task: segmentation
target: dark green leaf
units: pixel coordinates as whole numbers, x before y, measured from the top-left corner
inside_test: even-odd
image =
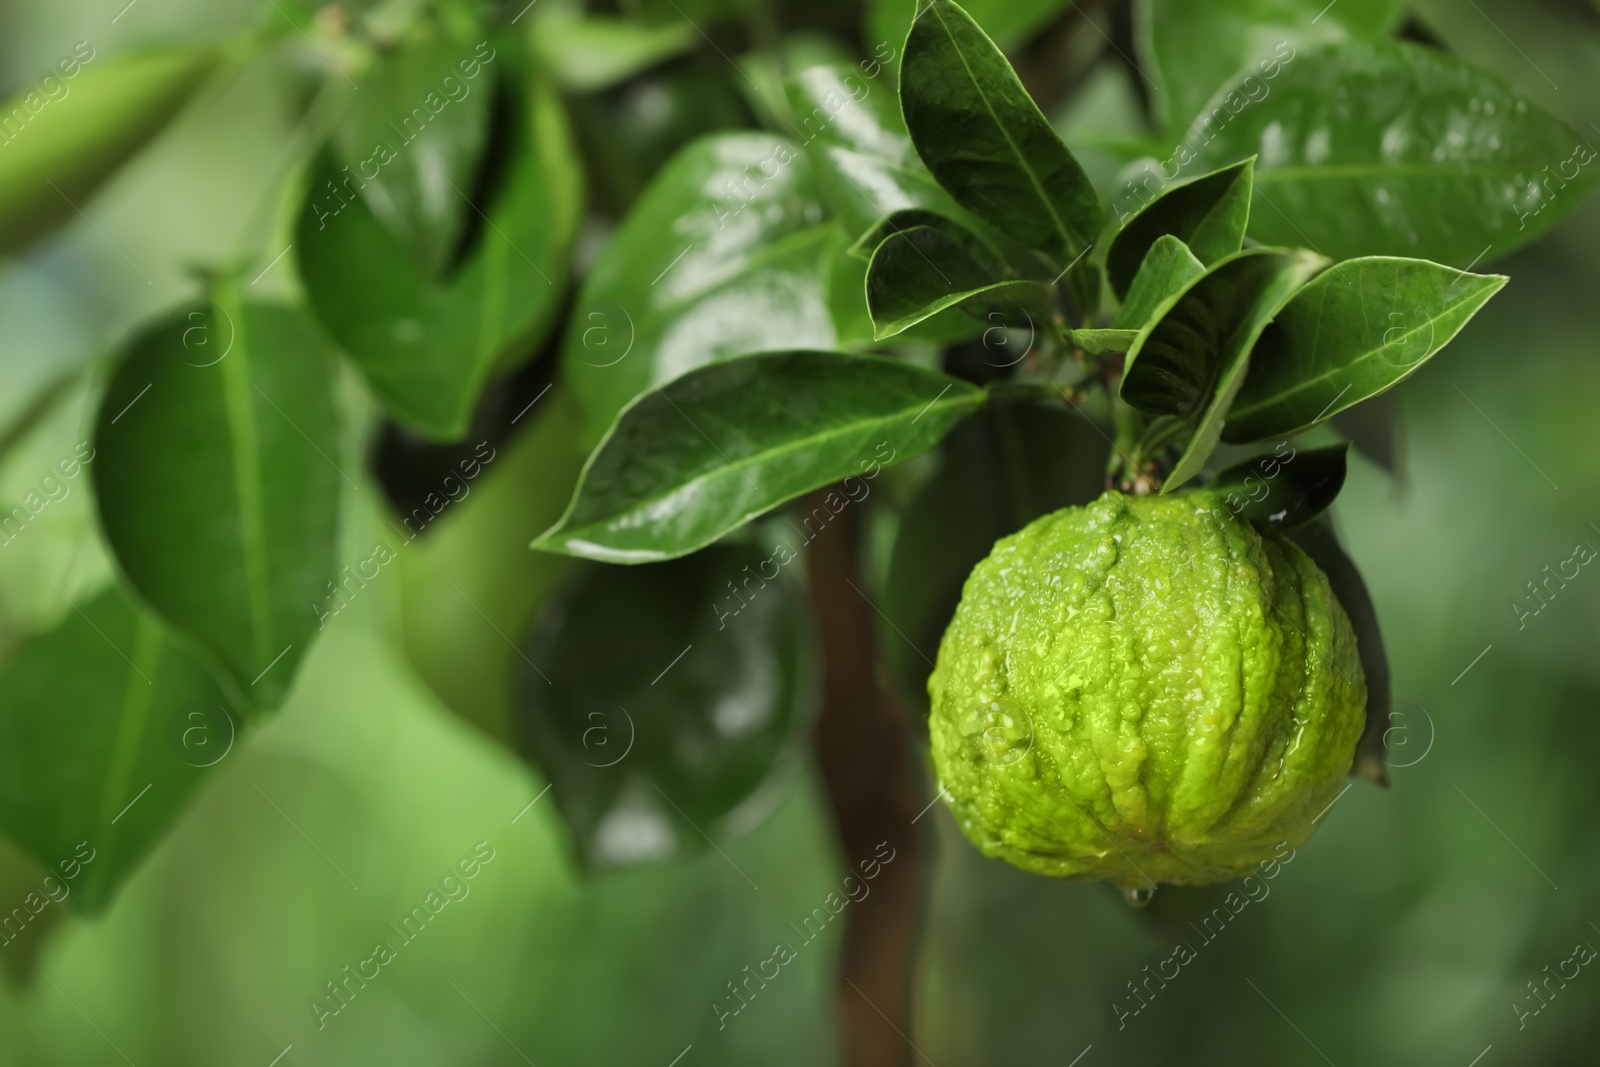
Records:
[[[122,569],[138,593],[170,624],[216,656],[250,704],[264,709],[280,703],[315,632],[332,576],[340,473],[333,467],[339,452],[327,354],[303,316],[285,307],[241,302],[231,282],[221,285],[216,303],[177,313],[135,339],[111,379],[98,416],[92,472],[106,536]]]
[[[913,706],[927,707],[926,681],[936,659],[939,645],[972,568],[992,550],[994,543],[1047,512],[1093,500],[1103,489],[1109,442],[1088,416],[1058,404],[993,404],[956,428],[939,448],[937,469],[918,490],[901,517],[889,563],[882,604],[889,626],[880,637],[885,657]]]
[[[1217,165],[1259,152],[1250,235],[1267,243],[1308,245],[1337,260],[1369,254],[1414,255],[1465,266],[1495,257],[1533,238],[1576,207],[1600,180],[1600,167],[1587,140],[1506,85],[1443,54],[1410,44],[1348,42],[1302,51],[1252,103],[1242,82],[1225,87],[1189,138],[1198,166]]]
[[[1324,512],[1333,502],[1345,482],[1348,442],[1320,449],[1297,449],[1285,440],[1270,454],[1254,457],[1222,471],[1206,488],[1220,497],[1220,506],[1228,512],[1276,529],[1289,530],[1303,526]]]
[[[1244,378],[1254,341],[1292,293],[1326,262],[1311,252],[1251,248],[1219,263],[1187,287],[1141,334],[1128,355],[1120,396],[1130,405],[1150,413],[1181,418],[1191,429],[1190,441],[1163,485],[1163,492],[1173,490],[1198,473],[1220,437],[1227,411]]]
[[[1285,436],[1310,428],[1333,414],[1388,389],[1410,375],[1455,336],[1485,302],[1507,282],[1506,276],[1471,274],[1424,261],[1387,257],[1371,257],[1338,263],[1296,293],[1255,348],[1251,372],[1229,415],[1226,438],[1233,442]]]
[[[14,251],[78,213],[75,205],[82,205],[96,189],[168,123],[215,68],[217,56],[212,50],[172,49],[97,61],[96,50],[82,41],[69,54],[62,57],[41,82],[0,104],[0,251]]]
[[[869,266],[866,285],[867,304],[874,323],[877,341],[893,336],[947,308],[956,306],[973,307],[1016,304],[1042,314],[1050,302],[1050,289],[1037,282],[1005,279],[1000,263],[985,262],[973,254],[970,244],[959,243],[945,232],[928,227],[915,227],[889,235],[876,249]]]
[[[848,254],[869,262],[874,252],[890,236],[919,226],[940,231],[965,248],[981,262],[993,264],[1002,271],[1002,256],[987,241],[964,224],[947,215],[930,210],[913,208],[893,212],[880,219],[862,234],[849,248]]]
[[[445,273],[470,218],[477,218],[465,193],[473,188],[487,138],[493,79],[467,76],[468,69],[482,73],[481,60],[493,51],[485,45],[475,56],[472,47],[443,37],[404,46],[379,58],[365,76],[333,138],[341,179],[353,177],[366,207],[410,257],[424,277],[436,278]]]
[[[1119,298],[1125,296],[1148,253],[1162,235],[1170,235],[1182,240],[1201,265],[1208,265],[1240,250],[1249,216],[1252,182],[1253,158],[1170,188],[1126,221],[1112,241],[1107,253],[1106,268],[1109,281]]]
[[[882,358],[800,351],[762,354],[701,368],[644,395],[623,411],[586,465],[580,485],[562,520],[534,543],[539,548],[619,563],[639,563],[681,556],[709,544],[758,515],[813,488],[921,454],[982,403],[982,393],[968,383],[905,363]]]
[[[473,239],[465,257],[445,281],[433,282],[380,222],[326,154],[317,161],[298,226],[295,248],[310,305],[329,332],[352,358],[379,399],[399,422],[438,439],[460,437],[486,380],[503,361],[526,354],[552,320],[565,282],[566,254],[575,231],[580,193],[560,103],[546,86],[511,76],[504,80],[522,89],[504,94],[508,115],[505,171],[485,199],[466,203],[474,189],[450,190],[466,205]],[[480,68],[471,92],[488,95],[497,75],[493,64]]]
[[[1147,325],[1163,303],[1181,291],[1191,282],[1205,273],[1205,267],[1179,238],[1165,234],[1152,244],[1132,282],[1113,325],[1121,329],[1139,329]]]
[[[1350,619],[1355,633],[1367,691],[1367,705],[1364,731],[1357,744],[1352,774],[1379,785],[1387,785],[1385,737],[1390,725],[1392,695],[1389,663],[1374,604],[1358,569],[1342,548],[1330,522],[1325,516],[1290,533],[1290,538],[1297,543],[1327,576],[1334,594]]]
[[[637,203],[587,277],[563,349],[564,368],[584,414],[587,440],[596,441],[627,403],[640,394],[704,364],[757,351],[801,346],[832,347],[835,341],[822,268],[832,237],[812,167],[793,143],[764,133],[742,132],[710,135],[689,145],[668,164]]]
[[[891,76],[875,79],[852,67],[821,65],[804,70],[788,83],[788,97],[793,111],[789,129],[805,147],[820,176],[829,203],[852,237],[862,233],[887,214],[910,208],[929,207],[950,213],[956,206],[918,158],[905,129]]]
[[[907,41],[901,78],[901,101],[907,128],[923,162],[956,201],[1012,238],[1055,257],[1064,264],[1091,244],[1101,224],[1099,200],[1088,178],[1028,94],[1001,52],[961,8],[947,0],[933,0],[918,16]]]
[[[876,330],[866,303],[867,261],[855,255],[842,228],[836,228],[836,236],[824,267],[830,309],[837,337],[835,347],[846,352],[859,352],[877,347]],[[901,336],[902,340],[929,341],[939,346],[972,339],[983,333],[985,325],[954,306],[911,327]]]
[[[1128,352],[1139,335],[1140,331],[1136,329],[1082,329],[1068,331],[1068,342],[1088,355]]]
[[[233,744],[236,720],[214,678],[155,619],[141,612],[114,586],[95,599],[80,603],[59,628],[20,645],[0,669],[0,827],[68,890],[61,903],[83,915],[99,912],[172,823],[209,767],[224,757]]]
[[[782,773],[795,767],[817,693],[809,614],[792,575],[781,571],[796,555],[785,545],[770,551],[747,546],[719,546],[670,562],[630,568],[602,567],[587,571],[542,613],[528,642],[520,679],[518,717],[527,750],[545,773],[586,868],[606,870],[694,855],[754,826],[778,802]]]
[[[1377,40],[1396,27],[1408,3],[1404,0],[1255,0],[1144,0],[1135,7],[1141,31],[1135,39],[1150,52],[1147,68],[1161,87],[1152,97],[1153,107],[1167,128],[1178,130],[1197,114],[1222,84],[1238,74],[1253,73],[1259,83],[1272,81],[1284,65],[1293,62],[1297,51],[1318,41],[1352,36]]]

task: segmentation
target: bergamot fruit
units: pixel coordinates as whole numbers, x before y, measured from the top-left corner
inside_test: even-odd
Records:
[[[1204,491],[1161,497],[1107,493],[1091,505],[1052,512],[999,542],[969,577],[930,678],[932,754],[946,797],[966,836],[983,852],[1027,870],[1073,880],[1110,879],[1136,900],[1160,883],[1202,884],[1237,877],[1287,843],[1299,846],[1340,790],[1363,726],[1366,692],[1354,632],[1326,577],[1298,547],[1274,530],[1260,530]]]

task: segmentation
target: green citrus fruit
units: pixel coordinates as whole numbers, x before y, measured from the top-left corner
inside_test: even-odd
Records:
[[[930,679],[932,753],[946,796],[965,834],[985,853],[1028,870],[1074,880],[1108,878],[1133,895],[1162,883],[1206,883],[1237,877],[1287,843],[1301,845],[1342,786],[1363,727],[1366,691],[1352,627],[1323,573],[1295,544],[1236,516],[1203,491],[1163,497],[1106,494],[1090,505],[1048,514],[1001,541],[970,574]]]

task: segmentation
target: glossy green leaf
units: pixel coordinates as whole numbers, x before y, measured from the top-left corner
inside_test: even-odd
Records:
[[[829,304],[837,336],[835,347],[841,351],[858,352],[877,348],[876,330],[866,300],[867,261],[856,256],[852,245],[842,228],[836,228],[834,251],[827,257],[824,268]],[[927,341],[942,346],[976,338],[984,331],[985,325],[955,306],[916,324],[899,336],[906,341]]]
[[[1218,507],[1226,514],[1241,516],[1274,529],[1293,530],[1313,520],[1333,503],[1345,481],[1348,442],[1320,449],[1298,448],[1284,440],[1273,452],[1246,460],[1219,473],[1205,488],[1219,497]]]
[[[1089,502],[1104,490],[1109,441],[1087,415],[1057,404],[992,404],[954,429],[938,449],[936,471],[918,489],[903,512],[890,556],[881,604],[886,622],[879,639],[883,654],[908,701],[917,708],[927,707],[926,682],[936,660],[939,644],[973,567],[990,553],[996,541],[1051,510]]]
[[[860,235],[848,250],[849,254],[865,261],[870,261],[874,252],[889,236],[920,226],[940,231],[961,245],[982,262],[1001,265],[1004,257],[987,240],[965,224],[947,214],[925,209],[912,208],[895,211],[878,220]]]
[[[805,148],[819,174],[828,203],[852,236],[861,234],[889,213],[912,208],[936,208],[949,215],[956,206],[922,163],[913,148],[901,116],[892,76],[868,77],[860,68],[821,64],[802,71],[788,82],[788,96],[792,111],[788,129]]]
[[[586,278],[563,348],[564,369],[584,413],[587,441],[595,442],[633,397],[707,363],[752,352],[800,346],[832,347],[835,340],[822,267],[833,234],[810,162],[792,142],[763,133],[741,132],[707,136],[689,145],[664,168],[624,221]]]
[[[1290,536],[1327,576],[1334,594],[1350,619],[1354,629],[1367,692],[1365,728],[1358,742],[1351,774],[1379,785],[1387,785],[1385,738],[1391,726],[1392,687],[1389,663],[1374,603],[1357,567],[1345,552],[1325,514],[1317,520],[1291,532]]]
[[[1575,208],[1600,180],[1595,149],[1580,135],[1501,82],[1436,51],[1401,42],[1346,42],[1301,51],[1270,84],[1270,92],[1252,103],[1241,82],[1222,89],[1208,114],[1215,117],[1191,130],[1189,142],[1198,166],[1217,165],[1258,153],[1250,236],[1265,242],[1309,246],[1336,260],[1371,254],[1413,255],[1466,267],[1501,254],[1533,238]]]
[[[1183,290],[1141,334],[1128,355],[1120,395],[1125,402],[1148,413],[1178,417],[1190,426],[1190,440],[1163,486],[1163,492],[1172,490],[1197,474],[1220,438],[1226,413],[1244,379],[1254,341],[1292,293],[1326,262],[1311,252],[1251,248],[1218,264]]]
[[[92,45],[81,41],[37,82],[0,104],[0,251],[14,251],[76,215],[96,189],[168,123],[215,68],[217,55],[209,49],[172,49],[101,60]]]
[[[403,45],[377,59],[364,78],[332,140],[341,169],[335,183],[351,177],[366,207],[427,278],[439,278],[451,263],[469,221],[478,218],[465,193],[473,189],[486,144],[494,78],[483,70],[483,60],[495,52],[486,42],[477,48],[441,36],[421,43]]]
[[[225,757],[235,741],[236,718],[211,673],[153,618],[137,609],[120,590],[112,586],[97,598],[79,603],[58,628],[22,644],[0,667],[0,828],[52,875],[60,903],[81,914],[98,913],[170,827],[209,767]]]
[[[109,382],[95,430],[92,472],[105,533],[120,567],[140,596],[170,624],[215,656],[249,704],[265,709],[280,704],[315,633],[332,574],[340,477],[336,420],[331,393],[330,359],[307,321],[287,307],[241,302],[230,282],[221,285],[216,303],[181,311],[135,338]]]
[[[1151,76],[1160,84],[1151,105],[1164,125],[1181,133],[1183,124],[1197,116],[1218,88],[1236,75],[1252,73],[1259,83],[1271,83],[1300,50],[1319,41],[1351,36],[1373,40],[1386,36],[1397,26],[1407,5],[1405,0],[1249,0],[1208,0],[1204,4],[1183,0],[1142,0],[1135,6],[1139,40]]]
[[[1106,260],[1107,276],[1117,296],[1124,297],[1151,248],[1162,236],[1170,235],[1180,239],[1203,266],[1239,251],[1246,231],[1251,201],[1253,160],[1248,160],[1169,188],[1125,222],[1110,243]]]
[[[907,127],[922,161],[956,201],[1012,238],[1067,263],[1092,243],[1101,224],[1100,203],[1087,176],[1023,87],[1002,53],[971,18],[950,0],[933,0],[918,16],[907,41],[901,76],[901,103]]]
[[[446,280],[431,281],[360,197],[340,184],[345,177],[327,153],[316,162],[294,245],[310,307],[356,365],[393,418],[435,438],[455,438],[465,432],[471,412],[485,381],[504,361],[527,353],[552,321],[564,288],[567,255],[575,230],[581,194],[560,102],[547,86],[496,70],[510,58],[502,48],[498,59],[480,67],[471,92],[487,96],[502,73],[506,105],[506,168],[484,199],[470,187],[450,191],[468,208],[470,241],[465,256]]]
[[[709,544],[778,504],[867,468],[909,459],[933,446],[950,428],[983,403],[982,392],[966,382],[895,360],[821,352],[772,352],[703,367],[644,395],[623,411],[586,465],[580,485],[560,522],[534,542],[536,548],[620,563],[647,562],[681,556]]]
[[[1088,355],[1128,352],[1139,335],[1139,329],[1080,329],[1068,331],[1068,342]]]
[[[778,800],[785,774],[798,766],[817,691],[809,612],[793,574],[782,571],[797,556],[787,547],[717,546],[679,560],[631,568],[599,567],[585,572],[542,612],[524,648],[527,660],[519,665],[518,721],[527,751],[544,772],[585,867],[598,871],[691,856],[758,824]]]
[[[1072,7],[1072,0],[969,0],[962,6],[978,25],[999,44],[1007,47],[1025,40]],[[899,47],[906,39],[916,13],[917,0],[868,0],[866,7],[865,32],[874,57],[887,63],[897,56]]]
[[[1225,439],[1235,442],[1285,436],[1302,431],[1406,378],[1444,346],[1508,280],[1505,276],[1471,274],[1425,261],[1386,257],[1369,257],[1336,264],[1294,295],[1256,346],[1249,375],[1229,415]]]
[[[915,227],[891,235],[878,246],[870,262],[866,282],[866,298],[878,341],[891,337],[947,308],[1004,305],[1023,306],[1041,314],[1049,306],[1050,290],[1039,282],[1003,279],[1003,267],[974,255],[970,244],[962,244],[945,232],[928,227]]]
[[[1165,234],[1152,244],[1132,282],[1114,323],[1114,327],[1120,329],[1139,329],[1147,325],[1163,303],[1172,297],[1205,272],[1205,267],[1179,238]]]

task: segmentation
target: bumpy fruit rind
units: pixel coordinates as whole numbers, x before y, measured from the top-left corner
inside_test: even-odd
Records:
[[[1299,847],[1341,788],[1363,726],[1366,692],[1353,629],[1322,571],[1294,544],[1274,531],[1258,529],[1203,491],[1159,498],[1107,493],[1092,504],[1047,515],[998,543],[969,576],[930,680],[932,756],[948,801],[966,836],[984,853],[1031,871],[1073,880],[1108,879],[1130,891],[1165,883],[1201,884],[1237,877],[1287,843]]]

